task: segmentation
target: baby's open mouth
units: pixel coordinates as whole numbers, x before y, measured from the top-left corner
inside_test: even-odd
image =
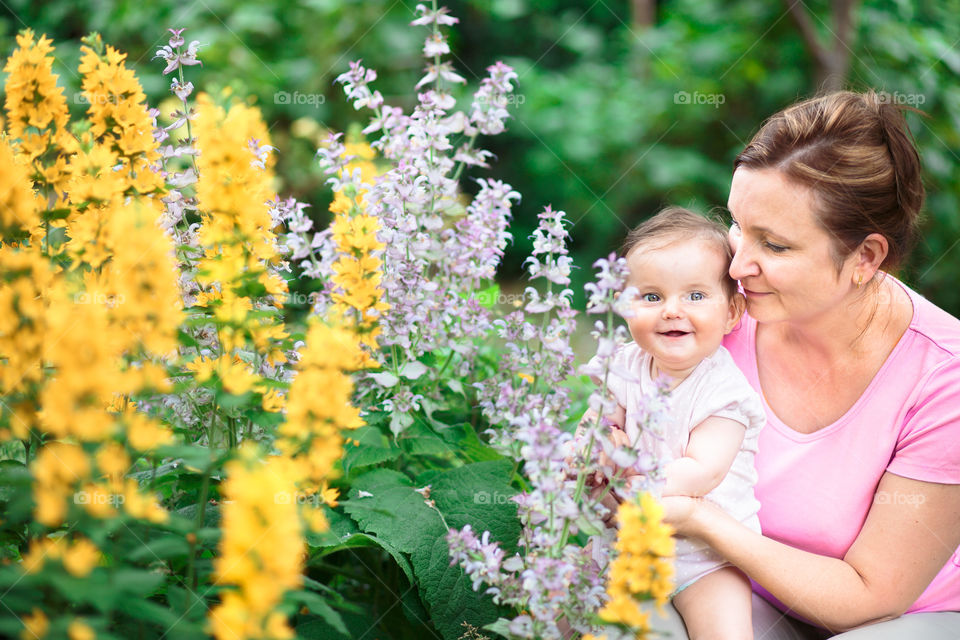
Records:
[[[661,332],[661,334],[670,337],[681,337],[686,335],[690,332],[675,330],[671,331]]]

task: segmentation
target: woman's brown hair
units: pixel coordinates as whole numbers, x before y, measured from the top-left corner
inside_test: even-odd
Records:
[[[904,108],[871,91],[862,94],[842,90],[792,105],[768,119],[734,162],[734,168],[774,169],[800,184],[809,187],[815,195],[814,209],[822,226],[835,237],[831,252],[839,270],[844,259],[871,233],[879,233],[887,239],[889,248],[881,267],[888,270],[899,266],[908,255],[916,238],[916,230],[925,195],[921,178],[920,159],[903,114]]]

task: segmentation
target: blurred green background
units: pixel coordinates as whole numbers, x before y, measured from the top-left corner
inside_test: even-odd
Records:
[[[571,221],[580,292],[593,260],[617,248],[627,229],[668,202],[705,211],[725,203],[733,158],[768,115],[824,86],[885,90],[893,100],[921,108],[927,116],[908,116],[924,162],[928,199],[922,241],[900,277],[954,315],[960,315],[960,155],[960,0],[934,2],[870,1],[676,0],[672,1],[454,0],[445,3],[460,20],[451,39],[456,67],[471,83],[463,95],[473,91],[487,66],[500,58],[515,67],[520,76],[517,104],[507,133],[484,142],[498,157],[492,169],[471,174],[505,179],[523,194],[512,228],[514,239],[502,271],[506,283],[519,278],[537,213],[547,204],[566,211]],[[265,0],[246,2],[227,0],[135,1],[5,0],[0,21],[0,42],[5,56],[13,50],[15,33],[28,26],[56,40],[59,73],[70,97],[80,88],[76,68],[81,37],[93,30],[127,53],[154,105],[168,96],[161,61],[150,59],[167,38],[167,27],[186,27],[186,40],[200,40],[203,68],[188,68],[188,80],[208,91],[229,85],[237,94],[256,96],[280,153],[281,190],[313,204],[314,216],[323,223],[328,195],[312,157],[325,127],[344,130],[360,120],[332,81],[355,58],[380,72],[376,85],[391,102],[409,108],[424,63],[420,53],[426,29],[410,27],[415,0]],[[73,99],[70,107],[79,113],[85,106]]]

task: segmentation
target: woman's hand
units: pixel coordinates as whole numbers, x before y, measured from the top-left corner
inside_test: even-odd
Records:
[[[682,496],[667,496],[659,500],[664,509],[664,516],[663,521],[673,527],[677,535],[688,537],[700,537],[701,530],[699,517],[705,509],[709,508],[710,504],[700,498]]]

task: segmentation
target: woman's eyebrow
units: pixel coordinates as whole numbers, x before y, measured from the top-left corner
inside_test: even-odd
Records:
[[[747,225],[747,229],[756,232],[776,236],[780,238],[785,238],[782,234],[761,225],[751,224]],[[729,208],[726,208],[727,213],[729,214],[732,221],[737,222],[738,226],[743,227],[736,219],[732,212]]]

